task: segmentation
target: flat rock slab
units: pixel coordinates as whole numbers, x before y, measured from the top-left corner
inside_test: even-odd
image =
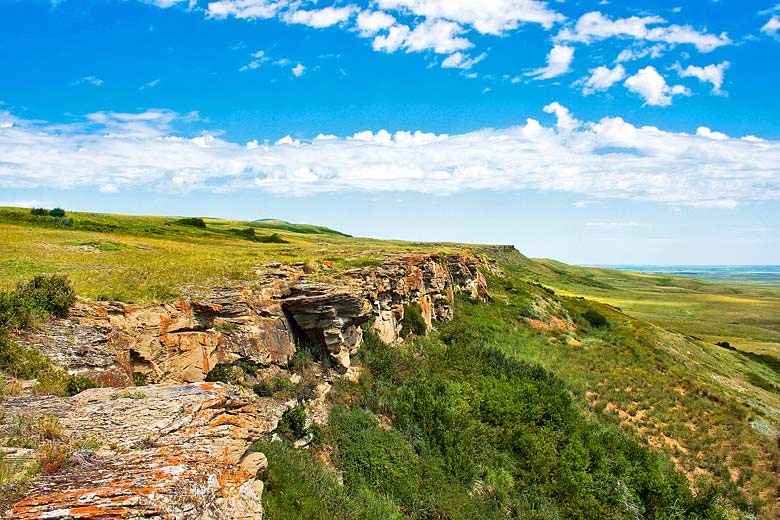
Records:
[[[3,518],[15,519],[52,518],[82,518],[251,519],[262,518],[261,496],[262,482],[255,480],[256,464],[244,463],[253,458],[250,446],[261,436],[274,430],[288,404],[270,399],[259,399],[247,390],[220,383],[195,383],[184,385],[157,385],[124,389],[110,388],[91,389],[71,398],[49,396],[8,398],[1,402],[5,416],[57,415],[67,435],[73,438],[97,437],[102,446],[93,453],[78,453],[75,465],[55,474],[39,477],[23,502],[18,502]]]

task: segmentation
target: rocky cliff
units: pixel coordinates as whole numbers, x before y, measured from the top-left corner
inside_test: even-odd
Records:
[[[346,369],[362,341],[362,324],[370,321],[384,341],[391,343],[399,338],[405,305],[417,302],[429,329],[435,321],[452,320],[455,292],[465,292],[474,298],[489,299],[485,279],[477,268],[488,263],[473,255],[416,255],[388,261],[380,266],[347,271],[336,281],[327,283],[311,281],[303,269],[276,266],[248,287],[215,289],[211,296],[201,301],[190,300],[160,304],[138,305],[116,302],[81,303],[76,305],[68,319],[51,322],[42,329],[21,339],[22,343],[37,348],[71,373],[85,375],[106,385],[125,386],[135,383],[204,381],[206,375],[216,364],[243,360],[261,366],[273,365],[284,366],[301,345],[329,357],[336,366]]]
[[[262,482],[254,478],[264,466],[265,458],[249,449],[255,440],[273,433],[282,415],[296,402],[259,396],[238,386],[202,382],[217,364],[240,362],[295,379],[283,371],[296,349],[305,348],[324,357],[336,371],[323,371],[309,405],[310,419],[323,420],[327,415],[325,399],[333,377],[348,371],[351,356],[361,347],[364,324],[368,323],[389,343],[399,340],[406,306],[417,303],[427,327],[453,318],[456,292],[463,292],[476,299],[489,300],[486,281],[479,269],[492,270],[491,264],[475,255],[407,255],[373,267],[335,273],[327,284],[302,266],[269,265],[254,283],[241,287],[215,288],[208,298],[159,304],[137,305],[119,302],[78,303],[67,319],[53,321],[19,340],[28,346],[37,348],[69,372],[88,376],[108,386],[136,388],[103,388],[88,390],[71,398],[51,397],[16,397],[3,400],[3,412],[12,417],[56,416],[71,437],[95,436],[101,439],[101,449],[77,455],[75,464],[61,472],[39,478],[26,498],[9,511],[7,518],[191,518],[214,519],[262,518],[261,502]]]

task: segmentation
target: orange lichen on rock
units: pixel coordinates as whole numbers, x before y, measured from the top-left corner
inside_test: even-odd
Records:
[[[62,518],[107,519],[111,518],[208,519],[262,519],[261,501],[262,483],[254,479],[258,467],[246,467],[245,460],[251,458],[250,447],[257,438],[274,430],[286,407],[284,403],[261,400],[247,390],[220,383],[207,382],[184,385],[156,385],[137,387],[135,396],[126,396],[126,390],[110,388],[91,389],[71,398],[48,396],[7,398],[3,403],[6,412],[15,416],[56,415],[68,435],[97,436],[104,442],[99,449],[79,458],[77,463],[57,473],[40,476],[25,498],[1,517],[11,519]]]

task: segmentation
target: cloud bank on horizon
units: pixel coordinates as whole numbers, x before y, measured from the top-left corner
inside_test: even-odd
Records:
[[[172,127],[177,121],[197,119],[197,114],[180,115],[167,110],[151,110],[140,113],[99,112],[87,115],[82,121],[64,125],[25,120],[0,112],[0,188],[94,188],[107,193],[146,187],[165,192],[189,191],[222,192],[253,190],[289,195],[352,191],[407,191],[444,195],[465,190],[529,190],[567,192],[595,198],[619,198],[688,206],[730,208],[745,202],[780,199],[780,143],[751,136],[734,137],[700,126],[694,134],[666,131],[650,126],[637,127],[619,117],[606,117],[594,122],[579,121],[567,108],[556,102],[543,107],[558,120],[554,127],[545,127],[533,118],[518,126],[452,135],[413,131],[362,131],[346,137],[321,134],[307,141],[285,136],[273,142],[232,142],[206,130],[191,139],[177,134]]]
[[[754,201],[780,199],[780,142],[756,132],[732,132],[706,124],[665,125],[634,122],[643,110],[669,111],[676,102],[694,97],[727,98],[730,74],[741,65],[724,52],[761,39],[776,48],[780,24],[780,3],[752,13],[744,33],[736,34],[686,21],[685,7],[659,6],[658,13],[594,1],[573,7],[567,3],[530,0],[373,0],[369,2],[286,0],[139,0],[130,3],[149,12],[170,14],[207,25],[232,23],[251,29],[265,22],[282,31],[294,26],[320,34],[334,35],[333,42],[358,42],[373,53],[385,55],[425,55],[430,67],[464,82],[479,78],[488,84],[521,84],[537,90],[563,84],[583,105],[597,99],[610,101],[620,91],[631,103],[632,116],[599,114],[581,122],[567,107],[571,101],[538,103],[536,111],[555,115],[557,122],[547,127],[532,117],[522,124],[493,128],[488,123],[463,132],[432,133],[418,124],[405,131],[354,128],[341,136],[310,133],[289,127],[287,136],[242,140],[230,137],[196,112],[184,114],[168,108],[127,110],[103,109],[75,117],[70,110],[59,122],[25,115],[28,107],[8,104],[0,114],[0,188],[87,188],[109,193],[152,186],[162,190],[218,192],[249,190],[291,195],[348,191],[406,191],[443,194],[474,190],[528,190],[575,193],[588,197],[651,201],[664,204],[727,208]],[[288,57],[289,40],[258,50],[240,42],[222,53],[241,53],[245,61],[231,72],[242,79],[265,70],[279,72],[289,82],[304,82],[321,72],[322,65]],[[503,75],[482,70],[498,53],[493,47],[518,34],[533,38],[546,53],[542,61],[508,67]],[[112,88],[111,71],[79,74],[66,88],[95,92]],[[136,92],[152,96],[166,87],[165,71],[133,84]],[[67,8],[71,0],[51,3],[50,14]],[[321,49],[320,60],[339,55],[337,48]],[[197,132],[180,130],[184,121],[198,127]],[[231,92],[227,87],[220,97],[229,101]],[[199,71],[189,63],[179,70]]]

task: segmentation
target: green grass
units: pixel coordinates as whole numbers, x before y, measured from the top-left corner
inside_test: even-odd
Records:
[[[28,209],[0,208],[0,290],[12,288],[18,282],[43,273],[67,274],[80,296],[92,299],[138,302],[167,301],[187,295],[198,296],[217,286],[254,283],[260,271],[269,271],[265,264],[280,262],[285,264],[330,262],[335,266],[318,276],[330,279],[347,269],[378,265],[386,258],[402,253],[431,252],[432,245],[354,238],[326,228],[273,221],[244,222],[203,218],[206,228],[176,224],[181,217],[148,217],[68,212],[73,226],[65,227],[44,217],[33,216]],[[235,229],[255,229],[255,240],[237,235]],[[457,251],[463,246],[436,244],[436,250]]]
[[[559,501],[565,496],[586,511],[598,511],[619,498],[621,506],[655,507],[637,480],[615,480],[615,473],[634,471],[617,461],[603,461],[592,439],[634,457],[658,489],[676,489],[668,460],[694,482],[701,493],[697,508],[713,497],[770,518],[778,514],[780,403],[778,364],[780,357],[780,287],[769,284],[726,285],[689,279],[576,267],[549,260],[532,260],[510,249],[481,248],[506,271],[507,277],[489,277],[492,305],[458,299],[454,322],[439,327],[433,338],[415,340],[399,351],[369,345],[360,355],[368,371],[357,387],[337,390],[342,408],[317,451],[325,466],[301,453],[274,443],[263,448],[271,453],[267,503],[270,518],[291,518],[295,511],[311,511],[312,518],[488,518],[525,510],[517,517],[577,517]],[[201,217],[205,227],[175,224],[182,217],[139,217],[67,212],[68,224],[21,209],[0,208],[0,290],[9,290],[39,274],[67,274],[80,297],[145,302],[207,294],[214,286],[254,284],[272,262],[320,267],[313,279],[337,283],[344,270],[378,265],[387,258],[406,253],[454,252],[478,247],[455,244],[426,244],[353,238],[325,228],[274,221],[239,222]],[[546,394],[523,393],[528,378],[495,372],[482,353],[500,352],[512,373],[511,363],[546,369]],[[309,390],[270,380],[258,386],[259,394],[307,399]],[[409,455],[418,464],[407,472],[411,481],[387,483],[374,465],[407,467]],[[539,438],[517,425],[537,424],[532,414],[553,403],[564,415],[547,413],[545,435]],[[593,461],[603,474],[603,489],[581,476],[583,459]],[[313,358],[302,351],[290,368],[302,374],[312,373]],[[265,243],[254,241],[244,229],[253,229],[256,237],[276,234],[288,243]],[[512,432],[531,443],[521,449],[500,433]],[[23,351],[18,366],[45,362]],[[571,437],[570,444],[553,436],[560,425]],[[455,433],[447,438],[431,416]],[[329,467],[343,472],[344,488],[339,483]],[[480,446],[500,447],[488,453],[476,448]],[[727,340],[736,350],[714,345]],[[522,464],[512,458],[523,453]]]
[[[557,291],[566,294],[583,296],[613,305],[635,317],[652,322],[664,328],[700,338],[711,343],[726,341],[741,350],[780,356],[780,288],[779,284],[744,282],[716,283],[690,278],[627,272],[600,268],[577,267],[546,259],[524,263],[522,270],[526,278],[542,280]]]

